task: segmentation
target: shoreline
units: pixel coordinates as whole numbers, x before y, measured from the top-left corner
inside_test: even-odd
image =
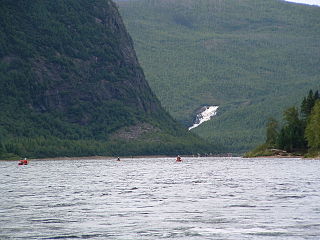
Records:
[[[117,158],[118,157],[106,156],[88,156],[84,157],[64,157],[42,158],[38,158],[33,159],[31,158],[27,160],[31,161],[66,161],[87,160],[116,160]],[[240,156],[236,157],[229,157],[231,158],[235,158],[254,159],[254,158],[259,159],[268,158],[273,159],[277,158],[282,159],[295,158],[314,160],[320,160],[320,157],[312,158],[306,158],[302,156],[267,156],[247,157]],[[176,158],[176,156],[160,155],[153,155],[149,156],[144,155],[140,156],[120,156],[120,159],[143,159],[168,158]],[[183,158],[203,158],[203,157],[184,155],[180,156]],[[20,160],[10,160],[0,159],[0,162],[15,162]],[[224,157],[215,156],[211,156],[209,157],[218,158],[222,158]]]
[[[302,156],[295,156],[297,155],[289,156],[281,156],[274,155],[270,156],[263,156],[247,157],[243,157],[246,158],[297,158],[306,159]]]
[[[320,160],[320,156],[316,157],[307,157],[294,155],[290,156],[283,156],[279,155],[281,156],[271,155],[273,156],[263,156],[247,157],[242,157],[245,158],[251,159],[254,158],[270,158],[272,159],[277,158],[281,159],[294,158],[298,159],[313,160]]]
[[[62,161],[67,160],[71,161],[80,160],[116,160],[117,158],[118,157],[106,156],[86,156],[84,157],[63,157],[43,158],[27,158],[28,161]],[[157,155],[153,155],[151,156],[119,156],[121,160],[122,159],[130,159],[149,158],[175,158],[176,156]],[[9,160],[4,159],[0,159],[0,162],[9,161],[7,162],[11,162],[20,161],[18,160],[13,160],[7,159]]]

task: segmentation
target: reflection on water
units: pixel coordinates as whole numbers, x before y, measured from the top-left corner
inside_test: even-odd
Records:
[[[222,239],[226,240],[231,239],[319,239],[320,233],[320,161],[296,159],[252,159],[230,158],[185,158],[183,163],[176,163],[174,158],[156,159],[124,159],[120,162],[111,160],[38,161],[31,161],[29,166],[18,166],[16,162],[0,162],[0,239],[131,239]]]

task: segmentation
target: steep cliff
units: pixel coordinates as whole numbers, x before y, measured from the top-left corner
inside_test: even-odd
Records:
[[[156,144],[146,150],[152,153],[151,149],[160,144],[166,139],[173,138],[170,148],[174,149],[172,142],[178,143],[180,138],[192,142],[197,141],[196,137],[187,134],[162,108],[159,102],[150,89],[139,64],[133,47],[133,43],[124,26],[115,4],[109,0],[44,0],[40,1],[30,0],[2,0],[0,5],[0,144],[5,151],[21,155],[41,156],[78,155],[124,153],[132,154],[144,153],[144,150],[133,152],[129,150],[115,150],[120,144],[115,141],[141,140]],[[100,141],[101,147],[96,150],[96,143],[89,147],[94,141]],[[105,150],[108,139],[114,146]],[[57,145],[49,150],[42,145]],[[124,139],[122,136],[125,129],[129,129]],[[138,149],[131,144],[132,149]]]

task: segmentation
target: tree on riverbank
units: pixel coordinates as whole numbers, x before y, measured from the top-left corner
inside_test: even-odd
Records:
[[[318,91],[314,93],[310,89],[308,96],[303,99],[301,105],[300,114],[298,108],[294,107],[290,107],[284,111],[283,116],[284,123],[278,132],[278,122],[274,119],[270,119],[267,124],[266,135],[266,142],[250,152],[249,152],[244,156],[250,157],[270,155],[290,153],[294,155],[297,154],[299,155],[308,153],[311,156],[318,155],[320,151],[320,99]]]
[[[293,151],[305,149],[306,145],[306,143],[304,139],[304,128],[303,123],[301,119],[299,119],[299,113],[297,108],[295,107],[291,107],[284,111],[284,116],[285,124],[282,128],[277,138],[278,138],[278,148],[289,152],[293,152]]]
[[[313,91],[311,90],[310,89],[308,96],[303,99],[301,106],[301,114],[304,119],[306,119],[310,116],[312,109],[315,104],[315,103],[319,98],[319,94],[317,90],[313,95]]]
[[[269,146],[273,146],[275,147],[277,143],[277,138],[279,133],[278,130],[279,125],[276,119],[272,118],[271,117],[267,123],[266,138],[266,142],[268,145]]]
[[[3,145],[1,141],[0,142],[0,158],[5,152],[5,150]]]
[[[309,146],[311,152],[319,152],[320,148],[320,100],[318,100],[315,104],[312,110],[305,132],[305,136],[308,142],[308,148]]]

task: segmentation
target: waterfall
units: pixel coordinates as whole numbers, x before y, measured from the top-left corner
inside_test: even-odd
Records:
[[[203,123],[204,122],[208,121],[214,116],[217,114],[217,109],[218,111],[219,106],[205,106],[201,108],[201,112],[198,114],[197,115],[193,125],[190,128],[189,126],[189,130],[190,130],[197,127]]]

